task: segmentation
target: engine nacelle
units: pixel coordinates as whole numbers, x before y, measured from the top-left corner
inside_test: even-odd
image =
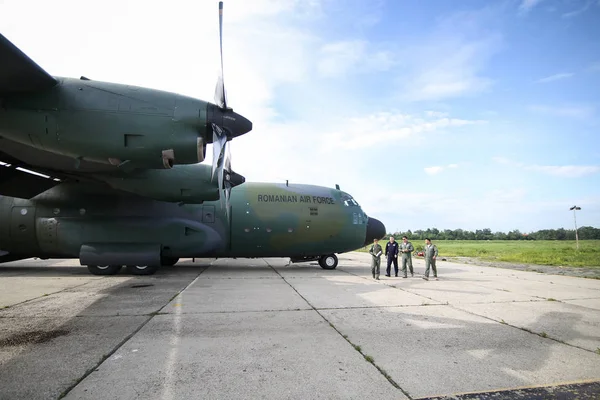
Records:
[[[105,182],[114,189],[136,194],[145,197],[161,201],[176,202],[182,202],[190,204],[197,204],[207,201],[219,200],[218,177],[211,181],[211,166],[200,164],[193,165],[177,165],[169,170],[146,170],[120,175],[96,175],[95,177]]]
[[[205,161],[206,145],[212,141],[212,131],[207,128],[207,113],[210,103],[166,92],[130,86],[91,81],[62,78],[55,87],[46,91],[31,93],[17,93],[3,98],[0,110],[0,135],[12,141],[41,150],[80,160],[116,165],[126,165],[136,168],[170,169],[175,165],[189,165]]]

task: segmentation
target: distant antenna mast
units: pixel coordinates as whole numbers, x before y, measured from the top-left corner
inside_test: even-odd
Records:
[[[577,250],[579,250],[578,237],[578,233],[577,229],[575,211],[577,210],[581,210],[581,207],[577,206],[574,205],[574,206],[569,209],[572,210],[574,214],[574,221],[576,237],[576,246]]]

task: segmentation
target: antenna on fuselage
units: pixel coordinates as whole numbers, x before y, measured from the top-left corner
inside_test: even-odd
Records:
[[[290,186],[289,185],[289,181],[287,179],[286,181],[286,187]]]
[[[340,190],[340,188],[339,184],[337,184],[335,185],[336,189],[336,190]]]

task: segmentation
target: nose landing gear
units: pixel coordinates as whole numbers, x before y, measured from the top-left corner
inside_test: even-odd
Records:
[[[332,254],[328,255],[324,255],[319,258],[319,265],[324,269],[328,270],[332,270],[336,268],[338,264],[338,259],[336,255],[335,254]]]

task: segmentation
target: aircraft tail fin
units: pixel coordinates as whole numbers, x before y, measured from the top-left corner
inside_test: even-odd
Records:
[[[52,87],[58,82],[0,33],[0,95],[9,93],[20,92],[25,92],[41,90]]]

